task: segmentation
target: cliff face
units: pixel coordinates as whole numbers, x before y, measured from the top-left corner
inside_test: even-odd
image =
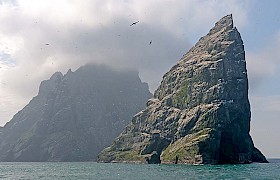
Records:
[[[144,107],[145,103],[151,96],[146,83],[142,83],[137,73],[132,71],[122,72],[115,71],[105,67],[91,66],[87,65],[74,72],[70,70],[64,75],[58,72],[53,75],[50,79],[42,82],[40,86],[38,95],[31,100],[29,104],[14,116],[12,120],[0,129],[2,136],[0,143],[0,161],[85,161],[96,160],[98,153],[105,147],[111,144],[113,140],[123,129],[128,123],[134,114]]]
[[[0,143],[1,141],[2,135],[2,131],[3,127],[0,127]]]
[[[250,106],[248,98],[248,83],[244,49],[243,42],[239,33],[233,25],[232,15],[228,15],[219,20],[206,36],[202,37],[176,65],[172,67],[170,71],[165,74],[159,88],[155,91],[154,98],[149,100],[145,109],[134,116],[131,123],[126,128],[115,140],[111,146],[103,150],[99,156],[99,161],[106,162],[116,161],[119,162],[127,161],[131,162],[166,163],[218,164],[233,163],[267,162],[264,156],[254,146],[251,138],[249,134],[250,128]]]

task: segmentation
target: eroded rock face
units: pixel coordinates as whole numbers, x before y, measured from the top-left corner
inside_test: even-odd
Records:
[[[3,127],[0,127],[0,143],[1,141],[2,135],[2,131]]]
[[[64,75],[59,72],[55,73],[50,79],[42,82],[40,86],[38,95],[31,100],[29,104],[14,116],[12,120],[0,129],[0,161],[92,161],[96,160],[98,153],[105,147],[111,144],[113,140],[123,129],[129,122],[134,114],[144,107],[146,101],[152,96],[148,89],[148,85],[141,82],[137,72],[132,71],[120,72],[104,67],[86,65],[73,72],[70,70]]]
[[[242,39],[238,31],[233,25],[232,14],[222,18],[208,34],[200,39],[196,45],[189,50],[176,65],[172,67],[170,71],[165,74],[159,88],[155,91],[154,98],[149,100],[145,109],[134,116],[131,123],[126,128],[115,140],[111,146],[103,150],[98,159],[103,162],[110,162],[114,161],[121,162],[125,161],[134,162],[143,162],[152,158],[153,154],[159,154],[162,163],[174,163],[209,164],[267,162],[264,156],[254,146],[251,138],[249,134],[250,128],[250,106],[248,98],[248,83],[244,48]]]

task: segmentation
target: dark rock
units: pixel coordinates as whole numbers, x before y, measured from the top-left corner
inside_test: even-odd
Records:
[[[52,75],[50,79],[42,82],[40,86],[38,95],[31,100],[30,103],[19,112],[0,130],[0,161],[87,161],[96,160],[98,153],[105,147],[111,144],[113,140],[124,128],[135,113],[144,107],[145,103],[151,96],[146,83],[142,83],[137,72],[131,71],[117,71],[101,66],[95,66],[87,65],[73,72],[70,69],[65,76],[59,72]]]
[[[0,143],[1,141],[2,135],[3,127],[0,126]]]
[[[251,113],[248,97],[248,82],[243,42],[239,33],[233,25],[232,15],[228,15],[219,20],[206,36],[202,37],[176,65],[172,67],[170,71],[165,74],[159,88],[155,91],[154,99],[148,101],[146,108],[134,116],[132,121],[113,143],[111,146],[103,150],[99,156],[99,161],[104,162],[116,161],[119,162],[145,162],[145,158],[155,152],[160,155],[160,159],[162,163],[175,163],[210,164],[240,163],[261,162],[267,162],[265,158],[260,151],[255,148],[252,140],[249,134]]]
[[[161,162],[160,158],[160,154],[156,152],[151,153],[151,156],[150,157],[146,157],[146,162],[149,164],[160,164]]]

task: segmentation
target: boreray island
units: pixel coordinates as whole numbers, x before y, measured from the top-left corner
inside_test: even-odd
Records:
[[[233,19],[231,14],[219,20],[206,36],[202,37],[179,61],[176,65],[171,68],[163,77],[161,84],[155,92],[154,97],[146,103],[147,107],[138,113],[133,117],[132,121],[114,141],[111,146],[103,150],[99,155],[99,162],[110,162],[167,163],[210,164],[227,164],[261,162],[267,162],[265,157],[254,145],[251,137],[249,133],[251,116],[249,99],[248,98],[248,80],[246,66],[244,46],[241,36],[236,27],[233,26]]]
[[[152,97],[147,84],[142,82],[135,71],[121,72],[106,67],[87,65],[80,68],[74,72],[70,70],[64,75],[58,72],[49,79],[42,82],[37,95],[3,127],[0,127],[0,161],[87,161],[110,162],[143,163],[208,164],[232,164],[258,162],[267,162],[266,158],[254,145],[249,133],[251,115],[248,94],[248,82],[245,57],[244,45],[238,30],[234,27],[232,15],[227,15],[217,22],[207,35],[203,37],[164,76],[160,85]]]

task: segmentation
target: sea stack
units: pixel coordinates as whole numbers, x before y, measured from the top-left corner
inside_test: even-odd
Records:
[[[146,104],[148,106],[133,117],[132,121],[125,129],[115,140],[111,146],[103,150],[99,155],[99,162],[119,162],[164,163],[212,164],[244,163],[257,162],[268,162],[262,154],[254,145],[251,137],[249,133],[250,129],[250,121],[251,115],[248,97],[248,82],[245,57],[244,46],[239,32],[233,25],[233,20],[232,15],[227,15],[217,22],[207,35],[201,38],[179,61],[171,70],[164,75],[161,84],[154,94],[154,98],[149,100]]]
[[[114,70],[104,66],[86,65],[73,72],[70,70],[65,74],[58,72],[54,73],[49,80],[43,81],[40,86],[38,95],[35,97],[2,128],[0,128],[0,161],[96,161],[98,153],[106,147],[110,145],[116,136],[120,134],[124,128],[131,120],[134,114],[145,107],[145,102],[153,96],[148,89],[148,84],[141,82],[137,71],[125,70]]]

